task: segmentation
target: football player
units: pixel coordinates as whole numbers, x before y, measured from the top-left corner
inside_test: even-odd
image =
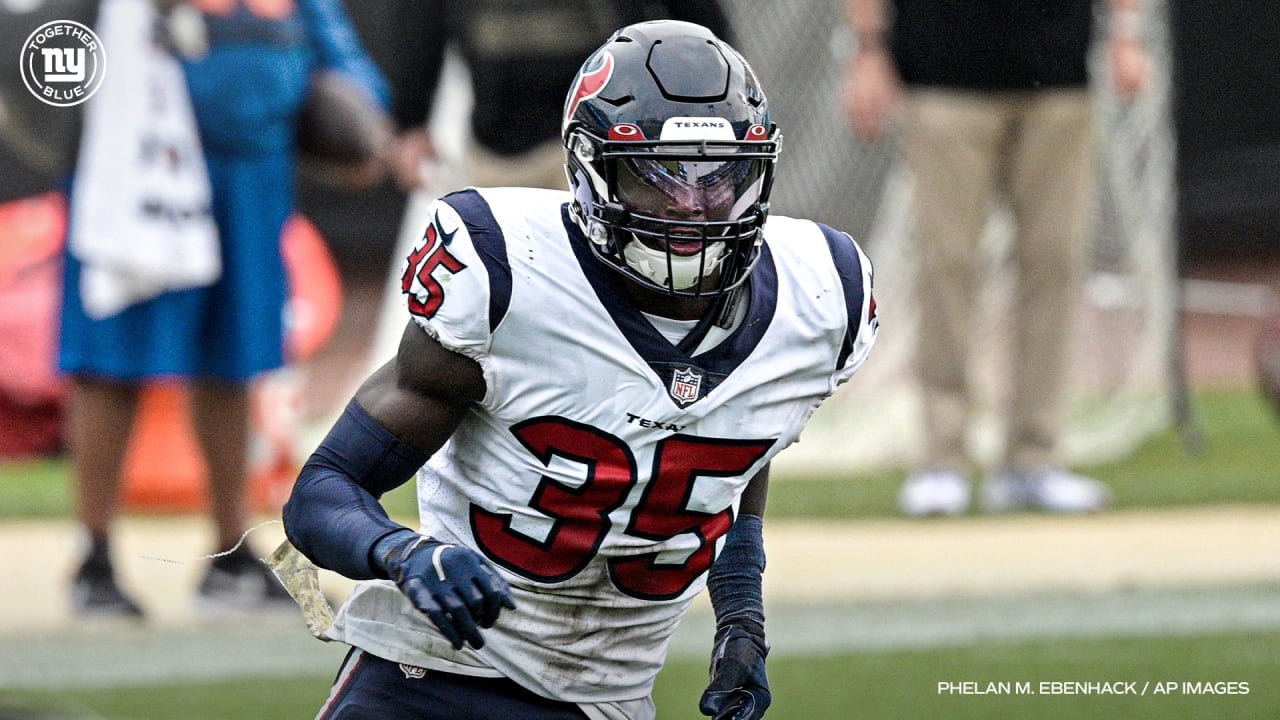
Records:
[[[742,55],[699,25],[657,20],[620,29],[584,63],[568,94],[562,121],[570,192],[524,188],[466,189],[436,201],[423,237],[408,259],[402,283],[410,315],[397,355],[366,381],[301,472],[283,515],[288,538],[313,563],[360,581],[324,636],[353,646],[319,718],[650,719],[656,715],[650,694],[676,626],[697,594],[708,587],[717,622],[709,685],[698,703],[702,713],[717,718],[760,719],[770,704],[761,584],[765,561],[762,531],[770,460],[797,438],[810,414],[865,360],[877,333],[871,263],[849,236],[814,222],[769,215],[769,199],[781,138],[757,79]],[[413,530],[390,520],[377,498],[416,475],[421,524]]]

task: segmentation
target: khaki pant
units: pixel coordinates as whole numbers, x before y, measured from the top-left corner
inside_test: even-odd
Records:
[[[1084,89],[1012,93],[964,93],[929,89],[908,92],[903,133],[904,155],[915,177],[914,236],[919,270],[915,280],[921,318],[916,360],[924,394],[927,468],[967,471],[970,464],[965,442],[974,406],[969,374],[970,342],[986,335],[973,325],[982,284],[979,243],[993,200],[1004,199],[1010,207],[1016,230],[1012,259],[1018,275],[1012,303],[1010,365],[1012,371],[1004,462],[1010,467],[1033,467],[1051,462],[1062,421],[1069,340],[1087,258],[1087,233],[1092,221],[1095,171],[1092,105]]]

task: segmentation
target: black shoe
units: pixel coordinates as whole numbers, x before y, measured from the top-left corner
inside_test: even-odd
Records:
[[[113,568],[105,544],[100,544],[90,550],[74,577],[71,588],[71,601],[74,614],[85,617],[112,617],[142,619],[144,614],[140,607],[120,589],[115,580]]]
[[[247,547],[242,546],[226,555],[220,556],[212,561],[199,587],[196,602],[197,611],[207,614],[221,614],[284,610],[297,613],[297,607],[288,593],[266,564],[254,556]]]

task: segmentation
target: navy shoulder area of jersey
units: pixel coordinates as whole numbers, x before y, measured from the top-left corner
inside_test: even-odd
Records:
[[[875,317],[875,300],[866,296],[871,292],[871,287],[864,277],[870,278],[873,269],[864,266],[865,257],[849,235],[821,223],[817,223],[824,236],[843,290],[848,318],[848,329],[838,361],[838,366],[843,366],[854,347],[857,335],[865,320],[870,323]]]
[[[490,331],[496,328],[505,316],[510,305],[512,290],[512,276],[504,233],[486,199],[473,188],[447,194],[442,200],[455,210],[461,218],[473,245],[484,266],[489,278],[489,321]]]

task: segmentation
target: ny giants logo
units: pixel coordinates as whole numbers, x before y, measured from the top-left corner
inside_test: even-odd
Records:
[[[566,127],[573,117],[579,104],[583,101],[594,97],[600,93],[608,83],[612,75],[614,67],[614,60],[610,52],[604,51],[592,61],[590,66],[582,71],[576,79],[574,86],[566,106],[562,125]]]
[[[70,20],[55,20],[40,26],[29,35],[21,50],[20,67],[21,77],[30,94],[48,105],[66,107],[77,105],[89,99],[101,86],[105,76],[106,56],[101,41],[88,27]]]
[[[444,300],[445,290],[437,274],[442,272],[446,279],[463,270],[467,267],[447,250],[456,232],[444,233],[438,213],[427,229],[420,244],[409,256],[401,287],[403,293],[409,295],[408,306],[411,313],[427,318],[434,317]],[[415,291],[414,286],[415,278],[421,287]]]

